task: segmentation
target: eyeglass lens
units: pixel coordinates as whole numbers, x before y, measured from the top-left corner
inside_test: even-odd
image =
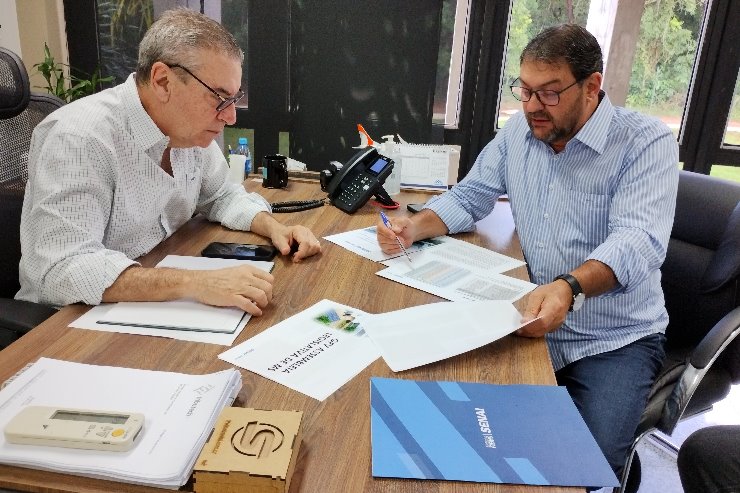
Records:
[[[199,78],[188,69],[180,65],[176,64],[167,65],[171,68],[179,68],[183,70],[198,81],[202,85],[206,88],[218,98],[220,99],[220,103],[216,106],[216,111],[219,112],[225,109],[229,106],[238,102],[245,94],[243,91],[239,90],[235,96],[226,98],[220,95],[220,94]]]
[[[516,99],[523,102],[527,102],[536,94],[538,98],[543,105],[557,105],[559,102],[559,93],[551,90],[543,90],[533,91],[530,89],[518,86],[511,86],[512,93]]]

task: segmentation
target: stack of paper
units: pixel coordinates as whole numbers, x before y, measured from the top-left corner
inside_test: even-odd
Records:
[[[4,434],[0,434],[0,463],[131,483],[176,489],[188,481],[197,458],[221,411],[232,403],[241,388],[241,374],[233,369],[206,375],[194,375],[82,364],[41,358],[0,390],[0,427],[4,427],[24,407],[30,405],[52,406],[103,411],[138,412],[145,415],[144,426],[132,449],[127,452],[98,451],[6,443]]]

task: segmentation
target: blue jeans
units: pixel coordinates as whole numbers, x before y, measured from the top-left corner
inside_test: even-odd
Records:
[[[626,460],[627,453],[632,442],[651,387],[664,358],[664,342],[666,337],[662,334],[652,334],[625,346],[612,351],[590,356],[569,364],[556,372],[556,378],[559,385],[565,386],[592,434],[618,478]]]

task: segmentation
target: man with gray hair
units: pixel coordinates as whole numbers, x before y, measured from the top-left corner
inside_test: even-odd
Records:
[[[522,337],[545,337],[558,384],[566,387],[614,471],[619,476],[654,379],[662,363],[664,335],[668,320],[659,278],[673,221],[678,179],[678,146],[672,132],[660,121],[612,105],[602,89],[602,55],[597,40],[579,25],[561,25],[545,30],[530,41],[520,57],[520,77],[509,87],[524,109],[512,117],[478,157],[465,179],[450,191],[429,201],[421,212],[410,218],[394,218],[392,229],[378,225],[378,241],[385,252],[399,251],[394,232],[407,247],[415,240],[474,229],[475,223],[490,214],[500,196],[507,193],[532,282],[540,285],[529,295],[523,321],[533,321],[519,331]]]
[[[214,138],[236,121],[235,103],[244,95],[241,88],[243,53],[229,33],[220,24],[196,12],[180,9],[166,12],[150,27],[141,43],[137,70],[123,84],[64,106],[45,119],[34,132],[29,155],[29,175],[22,212],[21,235],[20,291],[15,298],[56,305],[126,301],[161,301],[188,297],[209,305],[237,307],[257,316],[271,300],[273,276],[249,265],[212,271],[141,267],[134,259],[149,252],[198,212],[230,229],[252,231],[268,238],[286,256],[294,247],[293,261],[300,261],[321,251],[319,242],[306,227],[282,225],[271,216],[269,204],[258,194],[247,193],[241,185],[228,183],[226,161]]]

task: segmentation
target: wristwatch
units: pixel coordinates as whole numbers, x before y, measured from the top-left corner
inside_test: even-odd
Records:
[[[570,286],[573,294],[571,305],[568,311],[575,311],[579,310],[582,306],[585,299],[585,295],[580,284],[577,279],[573,276],[569,274],[562,274],[555,277],[553,281],[559,280],[563,280],[567,282]]]

